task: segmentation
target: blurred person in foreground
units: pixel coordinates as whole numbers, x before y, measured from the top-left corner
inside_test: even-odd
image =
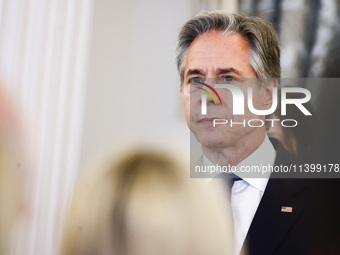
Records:
[[[18,151],[21,149],[22,143],[20,136],[18,117],[12,103],[0,86],[0,254],[5,254],[3,255],[11,254],[11,246],[13,242],[13,231],[14,225],[19,216],[21,204],[22,177],[20,166],[19,155]]]
[[[62,255],[160,255],[207,255],[227,255],[232,254],[232,228],[228,219],[227,205],[223,201],[224,189],[203,185],[199,182],[188,178],[188,169],[184,163],[174,159],[165,154],[148,151],[137,151],[129,154],[116,162],[101,166],[88,173],[80,182],[74,196],[69,217],[66,222]]]
[[[245,253],[257,255],[278,254],[302,255],[319,254],[329,254],[333,243],[329,238],[332,238],[332,218],[329,213],[328,196],[325,190],[311,179],[294,179],[294,174],[287,175],[283,172],[275,173],[266,172],[262,175],[249,175],[241,169],[266,166],[277,167],[298,165],[300,162],[287,152],[277,140],[271,142],[266,133],[266,127],[257,123],[266,123],[266,115],[257,114],[250,111],[245,99],[243,114],[234,114],[234,110],[239,110],[234,103],[235,99],[229,89],[218,89],[219,101],[210,96],[205,105],[206,115],[203,114],[203,95],[210,94],[215,96],[214,86],[222,84],[232,84],[236,92],[240,90],[247,96],[248,87],[252,89],[252,98],[253,107],[258,110],[267,110],[273,105],[273,91],[278,87],[281,74],[279,39],[270,22],[260,18],[228,13],[223,11],[206,11],[198,14],[187,21],[180,30],[177,49],[177,66],[180,76],[182,93],[187,123],[202,148],[203,155],[195,165],[194,171],[215,167],[235,167],[235,174],[222,172],[231,196],[230,202],[233,216],[235,243],[235,254]],[[259,120],[253,126],[240,124],[245,123],[253,119]],[[215,119],[223,119],[225,125],[215,125]],[[230,122],[238,123],[231,127]]]

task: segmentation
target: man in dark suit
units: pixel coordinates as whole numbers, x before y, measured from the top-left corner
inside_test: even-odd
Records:
[[[227,13],[222,11],[212,11],[198,14],[184,24],[179,35],[177,51],[177,65],[181,80],[181,88],[186,116],[187,124],[201,146],[203,154],[202,162],[205,170],[217,166],[235,170],[237,176],[226,174],[231,192],[230,202],[233,216],[235,237],[235,254],[245,253],[250,254],[327,254],[334,242],[329,241],[330,226],[327,203],[323,203],[324,190],[316,188],[315,181],[302,179],[287,179],[278,174],[247,175],[240,170],[261,168],[265,166],[272,167],[288,166],[300,164],[279,144],[273,145],[266,134],[266,124],[274,124],[267,120],[265,113],[278,101],[274,97],[281,73],[279,40],[276,33],[270,23],[262,19]],[[240,104],[240,94],[247,95],[249,103]],[[230,84],[227,90],[222,84]],[[248,109],[251,104],[256,111]],[[214,86],[225,89],[214,90]]]

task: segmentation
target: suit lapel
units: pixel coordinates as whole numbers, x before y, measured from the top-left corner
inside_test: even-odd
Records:
[[[286,236],[297,221],[305,207],[305,199],[301,195],[306,186],[305,180],[299,179],[282,179],[270,178],[265,191],[255,215],[248,232],[245,240],[246,246],[243,244],[241,254],[274,254]],[[296,163],[295,159],[279,145],[275,162],[276,165]],[[282,212],[282,206],[293,207],[292,212]]]

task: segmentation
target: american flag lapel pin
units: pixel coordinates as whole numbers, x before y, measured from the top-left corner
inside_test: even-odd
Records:
[[[293,207],[286,206],[282,206],[281,208],[281,212],[292,213],[293,209]]]

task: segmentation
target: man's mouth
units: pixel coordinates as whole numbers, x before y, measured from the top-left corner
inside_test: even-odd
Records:
[[[217,117],[213,117],[209,118],[203,118],[199,120],[198,119],[198,123],[207,124],[213,124],[214,120],[219,119],[223,119],[225,118]]]

